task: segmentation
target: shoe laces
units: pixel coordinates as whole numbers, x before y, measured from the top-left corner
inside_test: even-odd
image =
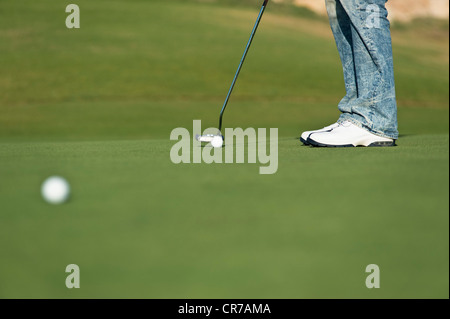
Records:
[[[339,122],[339,126],[345,127],[349,127],[352,123],[350,121],[346,120],[344,121],[340,123]]]

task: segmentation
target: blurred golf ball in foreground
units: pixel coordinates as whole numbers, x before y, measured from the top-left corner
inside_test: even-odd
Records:
[[[53,176],[46,179],[43,183],[41,187],[41,193],[43,197],[48,203],[55,204],[60,204],[66,202],[70,194],[70,186],[68,182],[64,178],[57,176]]]

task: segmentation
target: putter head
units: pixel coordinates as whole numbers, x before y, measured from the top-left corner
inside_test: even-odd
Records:
[[[199,136],[201,135],[196,135],[196,137],[197,141],[207,143],[214,148],[219,148],[223,147],[224,143],[224,137],[220,134],[215,135],[213,134],[206,134],[208,135]]]
[[[195,137],[196,140],[202,143],[211,143],[214,139],[216,137],[221,137],[223,141],[224,139],[220,131],[215,134],[211,134],[201,135],[197,134]]]
[[[198,133],[195,137],[196,140],[203,143],[209,143],[213,140],[216,135],[211,134],[203,135],[198,135]]]

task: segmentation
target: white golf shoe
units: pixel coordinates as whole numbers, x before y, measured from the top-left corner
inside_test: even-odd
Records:
[[[355,147],[359,146],[370,147],[378,147],[395,146],[395,140],[378,136],[364,129],[357,126],[349,121],[345,121],[329,131],[313,133],[309,135],[307,141],[310,145],[320,147]]]
[[[330,131],[335,128],[339,126],[339,124],[337,123],[335,123],[331,125],[318,130],[310,131],[306,131],[301,134],[300,140],[303,144],[308,145],[310,145],[307,140],[308,140],[309,136],[314,133],[325,132]]]

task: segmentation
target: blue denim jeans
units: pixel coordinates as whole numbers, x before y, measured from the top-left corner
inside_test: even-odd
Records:
[[[342,113],[338,122],[349,120],[358,126],[380,136],[394,139],[398,139],[397,106],[396,102],[390,22],[387,18],[388,13],[385,6],[387,0],[326,0],[326,4],[331,26],[343,66],[346,91],[346,95],[339,104],[339,109]]]

